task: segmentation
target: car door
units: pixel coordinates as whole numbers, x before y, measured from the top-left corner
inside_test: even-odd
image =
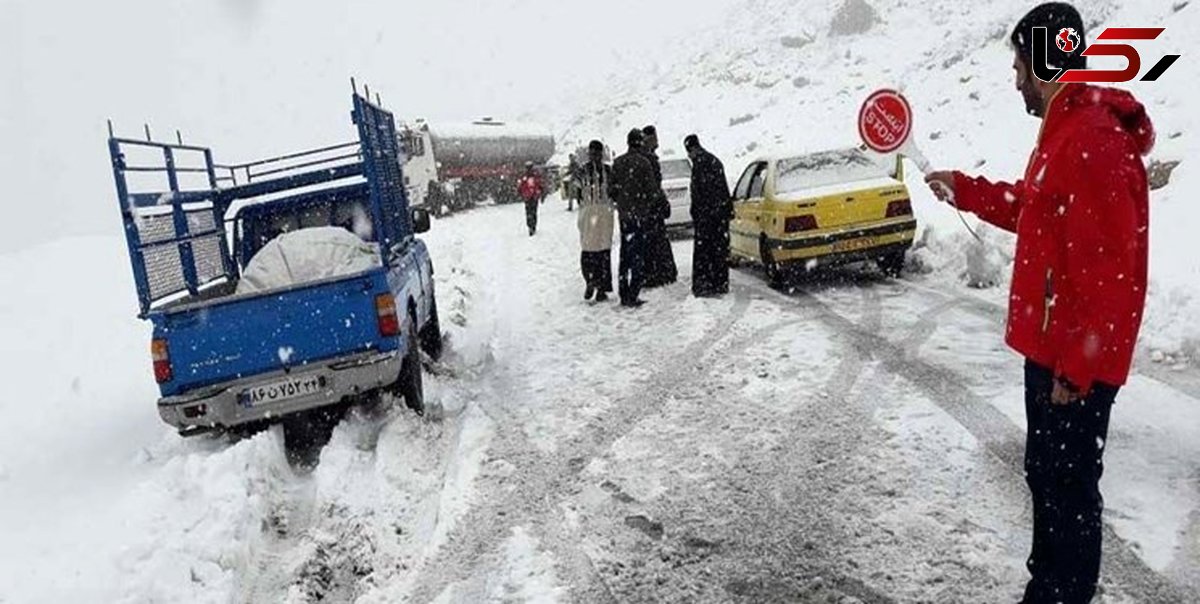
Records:
[[[731,242],[742,256],[757,259],[759,254],[759,241],[763,231],[765,185],[769,163],[765,161],[751,163],[742,175],[735,190],[735,218],[732,238],[736,243]]]

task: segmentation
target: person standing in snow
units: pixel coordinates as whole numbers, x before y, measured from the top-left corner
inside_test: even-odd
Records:
[[[604,163],[604,146],[599,140],[592,140],[588,147],[588,161],[578,169],[578,176],[575,182],[580,191],[579,212],[577,220],[581,244],[581,267],[586,285],[584,299],[591,300],[594,294],[596,302],[604,302],[612,290],[611,251],[614,227],[613,204],[609,189],[613,180],[611,167]]]
[[[645,247],[646,251],[646,276],[645,287],[651,288],[673,283],[677,280],[677,269],[666,227],[666,223],[671,211],[669,200],[662,188],[662,174],[660,161],[656,153],[659,144],[655,125],[647,125],[642,130],[645,139],[642,149],[645,156],[651,163],[656,181],[656,198],[653,205],[653,211],[646,229]]]
[[[567,177],[563,183],[563,190],[568,202],[568,207],[567,211],[573,211],[574,204],[580,203],[582,192],[580,184],[580,180],[582,176],[582,169],[576,157],[576,153],[571,153],[567,169]]]
[[[1067,604],[1090,602],[1096,588],[1101,560],[1103,502],[1099,489],[1110,411],[1119,390],[1127,379],[1143,313],[1147,284],[1148,202],[1147,173],[1141,159],[1153,147],[1154,129],[1142,105],[1128,92],[1082,84],[1047,83],[1037,78],[1030,68],[1035,27],[1047,27],[1047,62],[1054,68],[1085,68],[1083,20],[1073,7],[1062,2],[1039,5],[1021,19],[1011,35],[1017,84],[1029,113],[1044,120],[1023,179],[1013,183],[995,182],[957,172],[934,172],[926,178],[939,198],[1017,235],[1006,336],[1007,343],[1025,358],[1025,403],[1028,426],[1025,455],[1026,479],[1034,502],[1032,552],[1026,563],[1031,575],[1023,603],[1060,602]],[[1071,53],[1060,51],[1052,40],[1062,28],[1074,28],[1081,42]]]
[[[536,233],[538,218],[538,206],[544,198],[544,187],[543,182],[532,163],[527,163],[525,175],[518,181],[518,194],[524,201],[527,225],[530,237]]]
[[[690,212],[694,227],[694,242],[692,292],[695,297],[719,296],[729,291],[729,268],[728,261],[730,242],[729,225],[733,212],[731,197],[723,165],[720,160],[703,148],[697,136],[693,134],[685,138],[684,145],[692,164],[690,192],[691,201]]]
[[[644,278],[645,244],[644,240],[646,227],[654,215],[659,187],[653,167],[643,150],[644,136],[642,130],[634,129],[627,135],[628,151],[613,161],[610,196],[615,202],[618,210],[621,235],[621,244],[619,262],[619,294],[622,306],[637,307],[644,303],[639,298]]]

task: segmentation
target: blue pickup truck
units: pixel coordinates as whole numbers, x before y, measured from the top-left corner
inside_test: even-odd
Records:
[[[157,406],[162,419],[186,436],[284,420],[299,418],[307,412],[390,393],[404,398],[408,407],[422,414],[424,407],[420,350],[436,359],[442,349],[430,254],[416,234],[429,230],[429,217],[422,209],[410,209],[406,196],[393,115],[354,90],[352,119],[359,140],[238,165],[217,164],[209,147],[150,141],[116,137],[110,131],[109,146],[114,177],[142,318],[153,322],[152,367],[162,394]],[[351,227],[352,218],[370,223],[354,230],[377,255],[378,262],[365,270],[264,291],[240,292],[237,284],[256,253],[280,234],[313,227]]]

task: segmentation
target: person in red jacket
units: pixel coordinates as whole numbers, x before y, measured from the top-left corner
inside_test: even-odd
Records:
[[[1005,341],[1024,358],[1027,429],[1025,468],[1034,508],[1032,549],[1027,565],[1031,575],[1023,602],[1089,603],[1095,591],[1100,568],[1103,501],[1099,489],[1110,412],[1119,388],[1126,382],[1142,318],[1147,282],[1148,202],[1147,174],[1141,158],[1153,146],[1154,130],[1144,109],[1129,92],[1080,84],[1049,83],[1036,78],[1030,68],[1035,26],[1048,28],[1047,62],[1054,68],[1085,68],[1083,20],[1070,4],[1052,3],[1036,7],[1020,21],[1010,37],[1015,51],[1016,83],[1029,113],[1044,120],[1023,179],[1013,183],[995,182],[957,172],[933,172],[926,178],[939,198],[1017,235]],[[1059,49],[1052,39],[1062,28],[1074,28],[1081,42],[1070,54]]]
[[[536,231],[538,218],[538,205],[544,200],[545,192],[542,177],[537,172],[532,163],[527,163],[525,175],[518,181],[517,187],[519,196],[523,199],[525,207],[527,224],[530,236],[534,235]]]

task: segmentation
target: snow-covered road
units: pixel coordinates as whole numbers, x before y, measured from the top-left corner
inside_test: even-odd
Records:
[[[848,270],[780,292],[769,289],[754,269],[735,270],[731,295],[702,301],[689,296],[690,239],[675,243],[682,282],[646,293],[647,305],[635,311],[583,302],[574,217],[553,201],[544,205],[539,235],[527,238],[520,206],[489,207],[437,221],[429,237],[450,353],[426,382],[428,398],[444,407],[440,420],[422,420],[400,410],[354,414],[339,426],[314,472],[300,475],[287,466],[277,430],[240,442],[182,439],[145,427],[154,400],[98,399],[94,405],[120,407],[138,433],[90,434],[91,449],[143,451],[116,466],[127,478],[113,486],[111,469],[89,483],[90,460],[75,460],[77,503],[30,476],[39,466],[0,447],[10,478],[0,480],[0,526],[17,541],[0,547],[0,601],[287,602],[679,601],[988,602],[1015,600],[1022,586],[1030,520],[1021,469],[1023,412],[1020,363],[1001,342],[1003,292],[961,290],[935,276],[885,280],[873,271]],[[1113,416],[1103,488],[1108,502],[1103,602],[1200,601],[1200,402],[1187,377],[1137,375],[1122,393]],[[79,450],[81,445],[38,425],[29,438],[34,446]],[[148,381],[142,357],[119,358],[109,366],[129,382]],[[71,535],[49,525],[58,516],[85,546],[67,547]],[[0,420],[17,421],[16,406],[5,405]],[[121,531],[94,521],[121,518]]]

